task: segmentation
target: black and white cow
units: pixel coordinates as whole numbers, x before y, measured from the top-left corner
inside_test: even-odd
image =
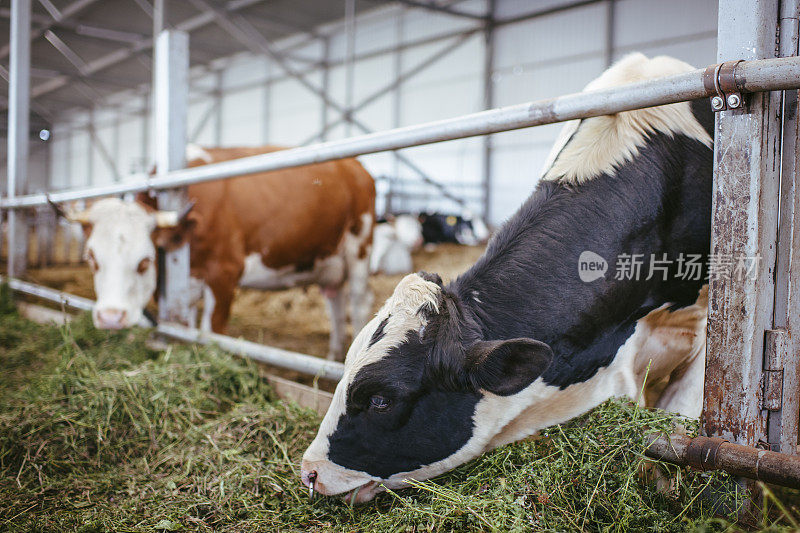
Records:
[[[473,246],[485,242],[489,237],[489,230],[483,220],[466,210],[463,214],[441,213],[437,212],[431,213],[420,213],[418,218],[421,224],[422,237],[425,244],[454,243]]]
[[[356,503],[367,501],[384,488],[402,488],[405,479],[426,479],[451,469],[491,449],[530,436],[542,428],[569,420],[611,397],[639,398],[647,374],[646,402],[691,417],[700,416],[707,311],[704,270],[697,280],[676,275],[682,253],[707,257],[710,244],[713,118],[704,100],[587,119],[568,124],[534,193],[491,241],[485,253],[473,267],[445,287],[438,276],[423,273],[406,276],[376,316],[356,337],[347,355],[345,372],[317,435],[303,457],[302,481],[325,495],[342,495]],[[621,60],[586,88],[592,90],[691,70],[689,65],[668,57],[647,58],[636,53]],[[672,260],[667,273],[649,276],[645,266],[639,278],[615,275],[627,255]],[[582,281],[578,266],[583,252],[591,252],[594,263],[608,262],[606,272]]]

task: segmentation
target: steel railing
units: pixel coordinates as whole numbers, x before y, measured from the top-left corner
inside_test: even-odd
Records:
[[[715,95],[704,86],[704,68],[689,72],[596,91],[589,91],[484,111],[458,117],[275,152],[170,172],[154,176],[136,175],[138,179],[119,183],[75,189],[45,194],[32,194],[0,199],[0,208],[10,209],[46,205],[48,201],[59,202],[161,189],[184,187],[191,184],[260,172],[276,170],[350,157],[566,121],[610,114],[707,97]],[[742,61],[735,69],[740,91],[747,92],[793,89],[800,87],[800,57]]]

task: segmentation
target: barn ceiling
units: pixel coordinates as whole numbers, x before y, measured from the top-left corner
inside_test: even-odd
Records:
[[[153,0],[33,0],[31,39],[31,131],[37,132],[50,123],[56,113],[72,108],[90,108],[110,94],[151,83],[152,69]],[[344,18],[346,0],[163,0],[166,6],[165,25],[190,32],[191,66],[206,65],[215,60],[243,51],[259,52],[282,38],[299,34],[311,39],[322,38],[317,29],[320,25]],[[5,132],[7,122],[10,0],[0,0],[0,76],[6,80],[0,84],[0,135]],[[355,0],[356,14],[375,8],[390,0]]]

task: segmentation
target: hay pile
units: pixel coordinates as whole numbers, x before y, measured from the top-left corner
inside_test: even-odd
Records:
[[[375,502],[353,509],[333,497],[310,501],[297,480],[297,462],[319,424],[315,413],[276,400],[252,364],[213,349],[177,346],[163,353],[147,349],[144,332],[105,333],[94,330],[86,316],[62,328],[37,325],[18,317],[6,294],[0,296],[0,487],[0,531],[382,531],[454,531],[599,530],[634,531],[725,530],[730,523],[711,517],[700,495],[703,488],[717,478],[680,471],[676,488],[666,497],[640,482],[639,468],[643,451],[643,436],[648,430],[668,428],[672,421],[664,413],[639,410],[628,403],[610,401],[577,421],[547,430],[541,438],[503,447],[446,475],[404,491],[381,495]],[[792,509],[764,520],[763,527],[792,529]]]

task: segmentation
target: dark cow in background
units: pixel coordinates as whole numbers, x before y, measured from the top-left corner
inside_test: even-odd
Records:
[[[156,245],[170,250],[189,241],[191,274],[197,299],[202,292],[204,301],[203,329],[224,332],[237,285],[267,290],[317,284],[321,287],[331,319],[330,358],[338,358],[344,351],[347,296],[343,287],[349,283],[351,319],[355,333],[367,322],[371,309],[371,294],[368,288],[369,258],[374,220],[375,185],[372,178],[356,159],[347,159],[190,185],[186,193],[195,206],[185,215],[155,210],[146,194],[140,195],[137,202],[129,203],[113,198],[97,201],[89,209],[68,217],[83,224],[89,235],[85,250],[93,273],[97,300],[92,317],[97,328],[116,329],[137,324],[156,287],[155,257]],[[277,151],[279,147],[229,148],[204,148],[190,146],[186,153],[189,167]]]
[[[370,267],[371,273],[381,273],[389,275],[405,274],[413,271],[412,253],[423,245],[427,247],[442,243],[456,243],[473,246],[486,242],[489,236],[489,230],[481,219],[467,212],[463,215],[424,212],[419,214],[408,213],[387,215],[384,219],[379,219],[374,232],[373,246]]]
[[[438,212],[426,213],[419,213],[419,219],[422,226],[422,235],[425,244],[456,243],[467,245],[476,245],[486,241],[489,236],[489,231],[484,222],[478,217],[468,214],[442,213]]]
[[[357,503],[371,499],[383,487],[402,488],[405,479],[426,479],[451,469],[491,449],[534,434],[542,428],[568,420],[617,395],[637,399],[645,379],[661,393],[648,396],[652,405],[697,418],[701,407],[707,310],[704,276],[697,279],[677,277],[676,264],[682,253],[707,257],[710,244],[713,121],[707,101],[677,104],[587,119],[567,124],[535,192],[493,238],[477,264],[446,286],[437,275],[421,273],[406,276],[376,316],[355,339],[345,361],[346,370],[317,435],[303,457],[302,482],[327,495],[345,494]],[[650,59],[636,53],[621,60],[586,88],[590,90],[688,71],[693,67],[669,57]],[[634,254],[673,261],[666,275],[627,277],[614,274]],[[580,257],[587,251],[608,261],[608,272],[591,281],[582,281],[578,268]]]

